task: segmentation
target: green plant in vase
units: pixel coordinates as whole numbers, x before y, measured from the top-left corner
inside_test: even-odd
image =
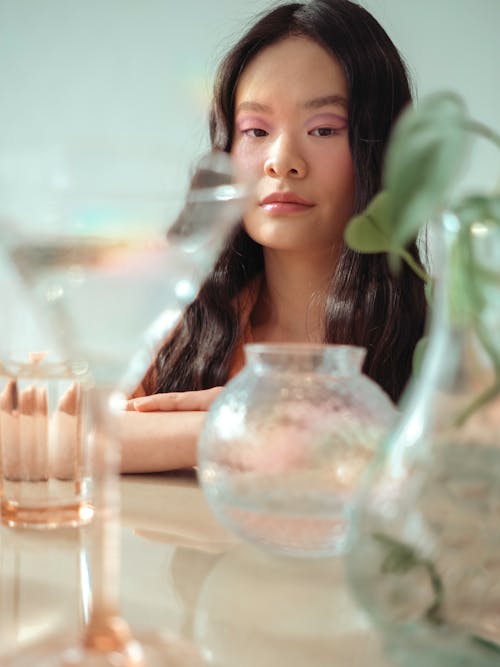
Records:
[[[470,139],[479,134],[500,146],[500,136],[469,117],[460,98],[448,92],[429,96],[418,108],[405,112],[396,127],[386,157],[383,189],[363,213],[352,220],[345,233],[346,243],[359,252],[387,252],[394,271],[405,260],[427,284],[432,316],[428,339],[417,348],[418,367],[401,405],[401,420],[376,457],[355,504],[348,568],[353,588],[384,633],[390,651],[403,665],[459,665],[475,667],[496,664],[500,658],[500,529],[497,524],[500,507],[500,193],[471,194],[454,201],[450,193],[469,150]],[[440,220],[434,225],[437,259],[432,279],[405,248],[431,218]]]

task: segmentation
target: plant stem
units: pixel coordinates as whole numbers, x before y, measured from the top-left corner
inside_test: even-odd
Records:
[[[458,414],[454,421],[456,428],[464,425],[468,418],[497,396],[500,392],[500,361],[497,351],[490,343],[489,337],[483,329],[481,315],[478,309],[482,310],[483,299],[480,288],[477,283],[477,274],[475,257],[469,229],[464,229],[461,235],[459,248],[463,267],[468,280],[464,283],[467,302],[472,305],[471,311],[472,315],[471,323],[481,346],[489,358],[495,371],[495,381],[491,386],[483,391],[467,406]]]
[[[401,256],[404,260],[416,274],[419,277],[427,284],[431,282],[431,277],[427,273],[407,250],[403,248],[399,252]]]
[[[500,393],[500,378],[497,378],[496,382],[490,387],[484,391],[460,413],[454,420],[454,426],[459,427],[463,426],[467,419],[475,412],[494,398]]]
[[[466,129],[476,133],[486,138],[496,144],[500,149],[500,136],[490,128],[477,121],[473,120],[468,120],[465,124]]]
[[[430,580],[433,592],[434,592],[434,600],[432,604],[426,612],[426,618],[431,622],[437,624],[441,624],[445,622],[442,616],[441,610],[444,594],[444,587],[440,575],[439,575],[433,562],[427,559],[421,561],[422,566],[427,570]]]

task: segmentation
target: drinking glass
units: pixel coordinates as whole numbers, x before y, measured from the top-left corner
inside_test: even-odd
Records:
[[[20,151],[9,161],[4,154],[0,161],[0,237],[23,283],[29,287],[38,315],[50,323],[55,342],[68,358],[88,364],[94,387],[89,391],[94,515],[89,529],[93,532],[89,559],[92,585],[92,603],[89,621],[79,644],[71,647],[47,643],[13,659],[13,665],[98,667],[105,664],[126,667],[153,667],[157,665],[198,664],[197,654],[179,641],[168,644],[157,641],[136,641],[118,610],[118,552],[119,548],[118,451],[114,421],[126,392],[136,385],[151,362],[156,345],[175,324],[186,305],[192,300],[242,213],[249,189],[236,178],[228,155],[220,153],[207,154],[197,165],[187,195],[180,201],[169,188],[168,166],[172,161],[149,155],[97,154],[82,151],[53,153],[43,161]]]
[[[87,453],[86,392],[87,364],[73,364],[54,348],[52,337],[33,316],[28,297],[4,254],[0,251],[0,288],[2,311],[2,323],[0,335],[0,509],[2,523],[11,527],[50,528],[83,525],[92,519],[91,487]]]
[[[86,367],[63,360],[54,359],[45,351],[26,355],[0,357],[0,459],[1,463],[0,482],[2,489],[0,502],[2,523],[10,527],[26,527],[42,529],[83,525],[91,520],[93,513],[87,439],[86,406],[87,402]]]

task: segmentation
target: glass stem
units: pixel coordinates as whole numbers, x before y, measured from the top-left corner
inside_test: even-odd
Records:
[[[94,493],[94,516],[89,528],[90,545],[89,554],[91,581],[91,607],[89,621],[84,641],[85,647],[99,652],[120,651],[130,640],[130,632],[126,623],[119,615],[120,539],[119,455],[119,444],[113,436],[112,415],[108,406],[111,392],[101,389],[93,389],[91,400],[91,410],[94,423],[91,447]]]

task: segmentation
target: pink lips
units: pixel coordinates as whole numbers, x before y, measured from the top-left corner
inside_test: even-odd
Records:
[[[274,193],[263,198],[259,203],[260,207],[264,209],[267,212],[273,214],[284,214],[288,213],[303,212],[315,205],[293,193],[282,193]]]

